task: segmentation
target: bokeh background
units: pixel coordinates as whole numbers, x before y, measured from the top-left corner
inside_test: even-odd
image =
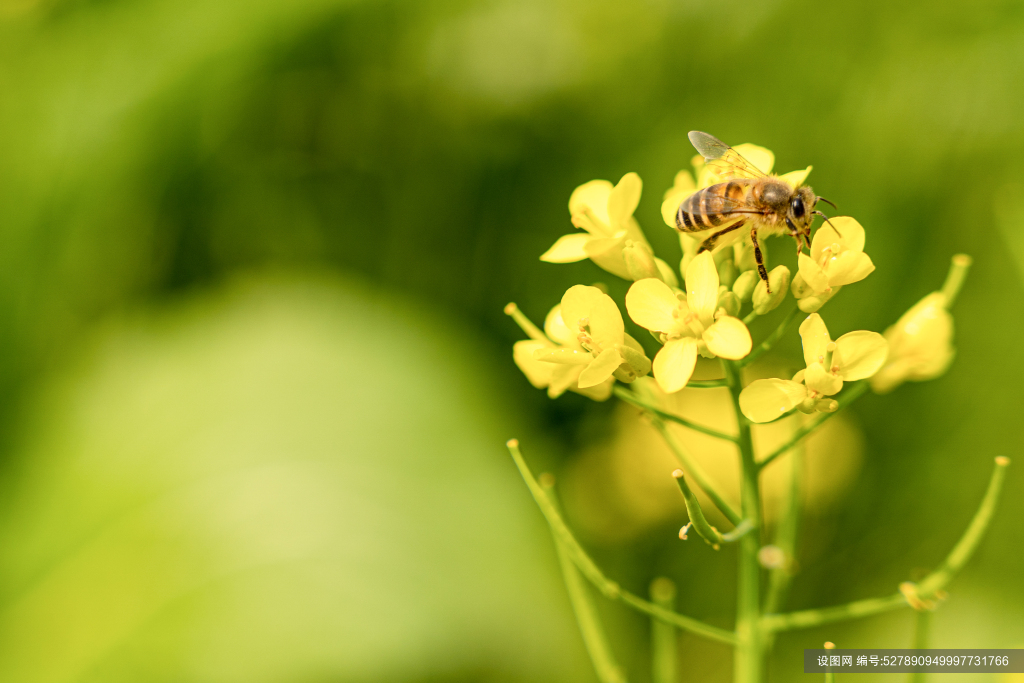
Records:
[[[546,531],[502,444],[517,435],[531,463],[565,480],[570,518],[607,572],[638,593],[658,574],[677,580],[682,611],[721,626],[731,625],[734,557],[674,539],[683,518],[676,504],[654,505],[615,471],[648,472],[646,436],[623,437],[624,413],[570,394],[553,402],[529,385],[511,362],[511,343],[522,336],[501,310],[512,299],[538,321],[570,285],[615,279],[588,262],[555,267],[536,258],[570,227],[565,203],[575,185],[636,170],[646,183],[637,217],[660,257],[677,264],[680,246],[659,215],[661,194],[692,155],[687,130],[772,148],[782,171],[813,165],[812,186],[866,226],[876,272],[827,304],[830,330],[883,329],[942,280],[952,253],[971,253],[976,262],[956,308],[958,359],[946,377],[859,401],[841,427],[854,454],[821,452],[823,471],[841,471],[801,529],[799,573],[787,606],[796,609],[885,594],[939,562],[970,518],[997,454],[1020,457],[1024,372],[1024,9],[1013,1],[859,3],[527,0],[0,0],[0,681],[593,681]],[[1024,480],[1016,465],[990,534],[934,619],[935,647],[1024,647]],[[901,613],[783,636],[771,664],[773,679],[797,679],[801,650],[828,639],[849,647],[908,647],[912,615]],[[647,680],[647,621],[614,605],[601,605],[617,655],[634,680]],[[679,662],[686,680],[727,681],[732,670],[729,651],[683,634]],[[614,490],[616,505],[597,505],[584,492]],[[610,452],[633,454],[632,466],[609,465]],[[792,245],[776,241],[772,257],[785,262]],[[798,359],[795,334],[780,357]]]

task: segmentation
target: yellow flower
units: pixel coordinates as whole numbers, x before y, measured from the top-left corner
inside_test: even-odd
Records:
[[[743,322],[725,313],[719,306],[719,278],[712,255],[706,251],[692,260],[686,271],[686,294],[678,293],[663,282],[654,278],[641,280],[632,285],[626,296],[626,308],[631,318],[638,324],[659,335],[665,345],[655,357],[653,365],[655,379],[663,390],[670,393],[681,390],[688,382],[693,372],[698,351],[709,357],[719,356],[733,360],[742,358],[750,352],[752,345],[750,334]]]
[[[523,315],[511,304],[506,309],[532,338],[517,342],[513,348],[513,359],[534,387],[547,388],[550,398],[556,398],[568,390],[602,401],[610,396],[615,377],[630,382],[650,371],[651,364],[638,342],[625,333],[621,315],[613,300],[597,288],[579,285],[568,289],[561,302],[551,310],[546,318],[543,334],[517,317]]]
[[[802,311],[810,313],[819,310],[842,286],[862,280],[876,269],[869,256],[864,253],[865,230],[854,218],[844,216],[830,219],[835,228],[827,223],[818,228],[812,240],[810,257],[802,252],[798,257],[798,273],[792,284],[792,290]]]
[[[641,197],[642,183],[637,173],[625,174],[615,187],[608,180],[594,180],[577,187],[569,199],[569,209],[573,225],[586,232],[566,235],[558,239],[555,244],[540,257],[542,261],[554,263],[567,263],[580,261],[589,258],[601,268],[627,280],[632,279],[623,254],[627,241],[642,245],[650,252],[650,247],[633,215]],[[662,260],[654,258],[660,269],[671,270]]]
[[[893,390],[905,381],[923,381],[938,377],[947,370],[955,355],[952,340],[954,328],[952,316],[948,311],[946,296],[941,292],[934,292],[923,299],[906,312],[899,320],[884,333],[890,349],[887,362],[871,381],[871,388],[878,393],[886,393]]]
[[[868,331],[857,331],[846,334],[833,342],[821,317],[814,312],[800,326],[806,369],[799,372],[792,380],[774,379],[756,380],[746,387],[740,395],[740,408],[746,417],[756,423],[770,422],[796,408],[806,412],[820,411],[830,412],[836,409],[838,403],[825,397],[834,395],[841,390],[845,381],[853,381],[872,377],[885,362],[888,351],[888,344],[881,334]]]

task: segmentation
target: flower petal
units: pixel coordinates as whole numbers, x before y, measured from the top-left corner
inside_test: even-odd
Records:
[[[854,381],[871,377],[884,365],[888,354],[888,343],[882,335],[871,331],[856,331],[842,335],[836,342],[837,348],[834,357],[834,365],[838,365],[840,375],[847,381]]]
[[[826,267],[827,278],[830,286],[841,286],[862,280],[876,269],[868,254],[851,250],[842,252],[837,256],[828,261]]]
[[[822,363],[817,362],[808,365],[804,378],[805,384],[808,389],[823,395],[829,396],[839,392],[842,388],[844,378],[825,369]]]
[[[798,271],[802,278],[802,282],[806,284],[813,292],[818,293],[824,292],[828,289],[829,285],[828,279],[825,273],[815,260],[801,252],[798,256]]]
[[[627,280],[632,280],[629,273],[623,254],[623,249],[626,236],[626,231],[621,231],[616,236],[612,237],[593,238],[586,244],[585,249],[588,257],[597,265],[608,272]]]
[[[579,388],[583,389],[595,386],[607,380],[623,361],[618,350],[610,348],[603,351],[580,373],[578,383]]]
[[[740,409],[747,418],[756,423],[764,423],[769,422],[790,411],[804,400],[806,396],[806,389],[803,384],[781,379],[764,379],[754,381],[743,390],[739,398]]]
[[[813,167],[809,166],[805,169],[792,171],[788,173],[781,175],[780,179],[788,183],[793,187],[799,187],[805,183],[806,179]]]
[[[567,326],[573,329],[588,325],[590,337],[603,349],[611,349],[617,344],[623,344],[624,325],[618,308],[611,298],[596,287],[576,285],[566,292],[562,300],[562,314]]]
[[[812,239],[811,258],[815,261],[820,261],[823,251],[833,244],[839,244],[843,250],[851,250],[857,252],[862,252],[865,244],[865,230],[854,218],[846,216],[840,216],[831,219],[819,228]]]
[[[575,387],[570,387],[570,390],[599,402],[607,400],[611,396],[615,381],[613,377],[610,377],[600,384],[590,387],[585,388]]]
[[[593,238],[587,233],[575,233],[560,237],[545,253],[540,256],[540,260],[551,263],[567,263],[580,261],[586,259],[588,255],[585,250],[585,245]]]
[[[826,347],[831,341],[827,328],[821,317],[816,313],[811,313],[801,324],[799,330],[802,341],[804,359],[806,366],[810,367],[813,363],[824,363],[827,351]]]
[[[657,354],[653,363],[654,376],[660,388],[667,393],[671,393],[681,390],[687,383],[692,375],[696,363],[697,353],[697,344],[695,339],[691,337],[685,337],[678,340],[669,341]]]
[[[577,334],[567,326],[562,317],[562,308],[560,303],[550,310],[545,319],[544,326],[544,332],[550,339],[561,345],[575,345]]]
[[[548,364],[555,369],[552,374],[550,386],[548,388],[548,396],[553,399],[558,397],[571,387],[575,387],[579,376],[584,368],[583,366],[575,365],[560,365]]]
[[[649,278],[637,281],[629,289],[625,298],[625,304],[629,317],[639,325],[651,331],[668,331],[674,329],[680,322],[673,316],[673,312],[679,308],[680,301],[669,286],[656,278]]]
[[[624,175],[611,192],[608,200],[607,209],[613,230],[623,229],[638,205],[642,190],[642,182],[638,174],[631,172]]]
[[[588,208],[597,220],[603,222],[605,226],[610,225],[608,210],[608,201],[613,188],[612,183],[606,180],[593,180],[576,188],[571,195],[569,202],[569,211],[571,216],[575,216]]]
[[[712,324],[718,300],[719,276],[711,252],[707,251],[694,257],[687,268],[685,278],[687,294],[687,300],[690,310],[698,316],[705,328]]]
[[[535,388],[543,388],[548,386],[551,382],[552,375],[556,368],[554,364],[541,361],[534,359],[533,355],[535,351],[550,347],[550,345],[542,341],[524,340],[515,343],[513,347],[513,359],[516,364]]]
[[[752,346],[752,340],[748,329],[742,321],[732,316],[722,316],[712,325],[706,329],[702,337],[711,352],[720,357],[731,360],[741,359],[750,353]]]

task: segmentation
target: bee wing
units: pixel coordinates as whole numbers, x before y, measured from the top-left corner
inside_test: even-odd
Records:
[[[708,166],[722,179],[737,178],[757,179],[769,176],[758,169],[735,150],[713,136],[699,131],[692,131],[687,135],[696,149],[704,158]]]

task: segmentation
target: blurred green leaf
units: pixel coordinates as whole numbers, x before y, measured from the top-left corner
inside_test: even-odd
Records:
[[[99,334],[81,355],[78,368],[50,382],[26,417],[22,445],[4,486],[0,562],[0,681],[110,681],[453,680],[584,681],[591,676],[557,575],[551,543],[502,444],[523,422],[496,396],[486,355],[474,349],[474,339],[445,319],[345,281],[252,281],[154,313],[131,317]]]

